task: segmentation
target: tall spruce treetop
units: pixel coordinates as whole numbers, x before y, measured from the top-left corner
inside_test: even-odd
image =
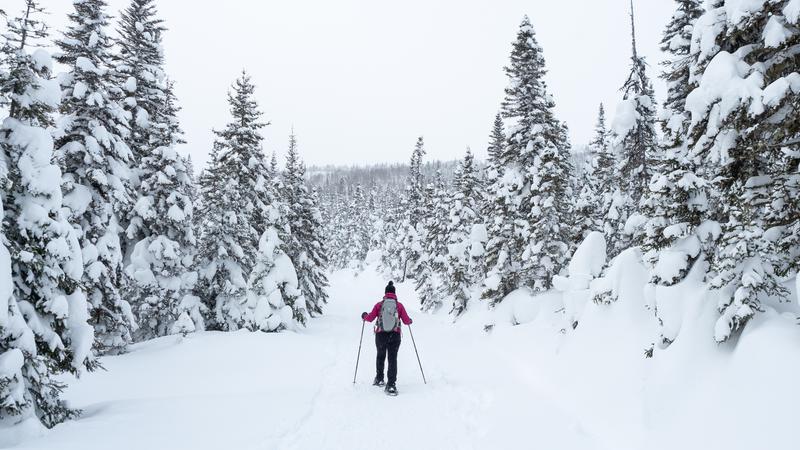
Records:
[[[632,229],[629,225],[629,219],[639,218],[638,212],[652,173],[653,158],[657,156],[657,138],[655,126],[655,114],[656,108],[652,86],[646,71],[647,66],[643,57],[639,56],[636,44],[634,11],[632,1],[630,10],[632,43],[631,71],[622,88],[623,100],[619,105],[611,128],[610,141],[615,157],[618,175],[618,181],[611,207],[607,213],[607,222],[614,224],[613,230],[609,236],[611,252],[614,255],[631,245],[641,244],[640,219]]]
[[[121,251],[120,236],[122,230],[120,216],[131,207],[130,165],[132,154],[125,140],[129,137],[128,121],[130,117],[111,95],[117,88],[110,73],[112,41],[106,34],[109,18],[105,11],[107,4],[102,0],[74,0],[74,11],[69,14],[69,25],[64,37],[56,42],[62,53],[56,59],[68,69],[60,78],[62,89],[61,119],[56,134],[57,159],[62,166],[63,178],[64,202],[70,213],[70,222],[80,230],[85,269],[83,282],[92,307],[91,323],[95,326],[98,350],[102,352],[114,352],[124,348],[131,339],[131,331],[136,327],[129,303],[120,296],[119,290],[123,256]]]
[[[498,158],[504,175],[491,186],[494,206],[488,246],[487,262],[491,268],[485,284],[484,298],[497,303],[512,290],[522,286],[538,290],[550,288],[552,278],[564,263],[569,245],[568,206],[563,200],[569,193],[571,163],[565,127],[553,116],[554,102],[547,92],[543,78],[546,72],[544,58],[529,19],[525,16],[512,49],[510,65],[505,68],[509,81],[503,106],[503,116],[516,122],[509,128],[504,148]]]
[[[130,4],[120,15],[117,44],[119,48],[116,69],[121,77],[120,84],[124,89],[122,93],[125,109],[130,112],[131,119],[130,123],[131,133],[128,141],[136,161],[147,155],[156,145],[151,135],[154,131],[151,126],[151,121],[157,117],[159,108],[166,100],[166,86],[163,68],[164,60],[161,44],[162,34],[165,30],[162,20],[156,18],[155,0],[131,0]]]
[[[327,258],[324,253],[321,234],[322,226],[317,205],[305,182],[305,167],[300,158],[295,134],[292,129],[286,160],[286,166],[283,175],[283,190],[281,194],[281,201],[287,204],[286,214],[290,232],[285,238],[286,244],[286,251],[297,272],[298,284],[306,303],[305,308],[311,316],[322,314],[322,305],[327,302],[326,288],[329,284],[324,273],[327,263]]]
[[[260,238],[270,224],[277,224],[274,228],[279,231],[285,228],[283,208],[273,207],[273,185],[263,178],[268,173],[261,147],[262,137],[259,130],[268,124],[261,121],[262,115],[254,98],[254,86],[245,72],[233,84],[233,91],[228,94],[232,120],[222,131],[214,131],[216,136],[209,165],[200,178],[203,229],[199,249],[201,262],[199,294],[210,313],[208,329],[234,330],[245,326],[249,312],[245,301],[248,276],[255,263]]]
[[[636,42],[634,9],[631,1],[631,34],[632,40],[631,71],[628,78],[622,88],[624,100],[630,101],[630,109],[623,113],[635,112],[636,119],[634,125],[623,132],[624,127],[615,126],[613,130],[615,134],[614,139],[617,145],[621,145],[620,164],[621,176],[626,179],[628,187],[632,189],[632,196],[636,205],[641,198],[649,181],[650,171],[648,166],[656,152],[655,107],[654,92],[649,78],[646,73],[646,64],[644,58],[638,55]]]
[[[266,228],[268,207],[274,199],[274,193],[264,175],[269,173],[262,147],[263,138],[259,131],[270,123],[261,121],[263,116],[254,97],[255,88],[248,74],[243,69],[242,76],[235,81],[232,93],[227,94],[233,120],[221,131],[214,131],[216,142],[220,147],[220,156],[227,164],[240,166],[239,173],[236,178],[240,188],[249,190],[253,202],[243,205],[254,218],[251,225],[259,237]],[[246,250],[254,255],[257,249],[258,237],[256,237],[253,248]]]
[[[667,97],[664,103],[665,114],[662,123],[667,145],[675,145],[674,140],[684,134],[676,132],[675,128],[680,125],[671,117],[675,114],[683,114],[686,98],[692,87],[692,83],[690,71],[692,59],[691,54],[691,40],[694,24],[704,11],[701,0],[675,0],[678,6],[666,28],[661,43],[661,50],[671,56],[662,63],[664,70],[660,76],[668,83]]]
[[[121,14],[118,24],[118,37],[115,42],[119,50],[115,57],[115,68],[114,75],[119,86],[115,95],[128,113],[130,133],[127,141],[132,153],[135,168],[131,177],[133,188],[139,190],[140,178],[149,176],[146,171],[152,169],[144,166],[143,159],[148,158],[158,148],[167,145],[164,134],[165,129],[177,126],[175,101],[172,86],[168,83],[163,69],[164,59],[161,45],[162,35],[165,30],[162,20],[156,18],[157,11],[153,0],[131,0],[130,4]],[[122,242],[123,251],[128,255],[135,244],[149,234],[148,229],[141,229],[139,217],[132,211],[124,217],[127,237]]]
[[[490,139],[487,151],[489,159],[494,161],[500,155],[505,144],[505,139],[504,126],[501,114],[499,112],[495,117],[490,135]]]
[[[608,143],[609,133],[606,124],[606,117],[604,105],[601,103],[598,110],[598,116],[595,128],[595,138],[589,143],[593,157],[591,162],[592,182],[595,188],[595,195],[599,196],[601,213],[605,213],[608,203],[608,198],[613,191],[615,176],[614,177],[615,164],[614,155]]]
[[[409,204],[412,214],[412,223],[417,223],[424,214],[424,193],[425,187],[424,176],[422,171],[423,163],[423,159],[426,153],[424,146],[423,137],[420,136],[417,141],[410,161],[410,165],[408,181],[408,198]]]
[[[495,117],[490,135],[488,147],[487,146],[488,159],[485,171],[486,179],[487,184],[493,184],[502,174],[503,165],[499,163],[499,158],[505,145],[506,138],[504,128],[503,118],[499,112]],[[491,201],[485,201],[486,206],[491,206]]]

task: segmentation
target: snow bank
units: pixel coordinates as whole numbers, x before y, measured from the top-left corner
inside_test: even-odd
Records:
[[[536,295],[515,290],[493,313],[498,325],[523,310],[521,326],[494,329],[492,336],[503,341],[495,344],[511,346],[517,341],[528,342],[527,348],[519,349],[542,385],[564,409],[577,416],[585,430],[613,449],[658,449],[749,450],[757,448],[794,449],[794,409],[800,398],[792,377],[775,376],[800,371],[800,325],[800,303],[781,304],[781,311],[765,305],[766,311],[755,316],[735,343],[717,344],[714,339],[714,325],[720,316],[717,310],[717,291],[709,290],[704,278],[707,265],[701,258],[681,282],[671,286],[655,286],[648,283],[651,277],[637,249],[627,250],[614,259],[600,274],[596,267],[604,260],[604,243],[601,236],[589,236],[574,254],[568,275],[557,279],[557,291]],[[687,254],[697,255],[693,242],[686,242],[674,256],[678,267]],[[749,426],[731,427],[731,423],[745,423]],[[671,271],[660,267],[664,278]]]

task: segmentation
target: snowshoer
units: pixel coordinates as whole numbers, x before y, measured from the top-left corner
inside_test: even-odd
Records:
[[[374,328],[377,351],[376,368],[376,376],[373,384],[381,387],[384,383],[384,364],[388,354],[388,378],[385,389],[387,394],[396,395],[397,359],[398,350],[401,343],[401,322],[407,325],[411,324],[412,320],[408,315],[404,306],[397,299],[395,285],[391,280],[385,288],[385,294],[382,300],[375,304],[371,312],[362,313],[362,319],[369,322],[378,319]]]

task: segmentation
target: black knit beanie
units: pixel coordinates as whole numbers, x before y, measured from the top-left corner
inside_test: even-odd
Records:
[[[389,281],[389,282],[385,289],[385,293],[394,293],[396,292],[395,287],[393,283],[393,281]]]

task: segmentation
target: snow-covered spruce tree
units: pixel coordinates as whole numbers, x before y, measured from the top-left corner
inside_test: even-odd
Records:
[[[305,308],[312,316],[322,314],[322,305],[327,302],[327,291],[328,281],[325,272],[327,265],[327,258],[323,248],[321,219],[315,199],[309,191],[305,178],[305,168],[299,157],[296,136],[291,133],[283,180],[283,188],[281,199],[287,206],[287,221],[291,232],[287,237],[287,253],[295,268],[300,290],[306,302]]]
[[[446,272],[444,278],[444,292],[453,302],[451,313],[457,318],[467,309],[472,290],[482,272],[485,237],[485,229],[480,213],[482,192],[472,152],[469,148],[455,175],[453,192],[450,201],[449,221],[447,237],[447,247]]]
[[[402,275],[400,280],[403,281],[407,278],[415,279],[417,267],[423,255],[422,241],[424,232],[425,202],[424,203],[425,190],[424,176],[422,172],[423,160],[425,153],[423,137],[419,137],[415,146],[410,162],[410,166],[405,195],[401,201],[402,218],[398,226],[400,244],[395,246],[395,253],[389,256],[399,262],[400,271]]]
[[[308,314],[305,300],[298,283],[298,275],[280,235],[288,236],[272,223],[261,236],[255,266],[249,276],[247,294],[248,300],[244,323],[249,330],[273,331],[293,330],[307,322]],[[282,213],[275,209],[270,216],[274,217]]]
[[[381,234],[378,238],[381,242],[380,248],[381,250],[381,270],[391,279],[402,279],[403,269],[402,260],[400,256],[402,252],[402,230],[403,218],[405,211],[404,206],[408,203],[402,198],[398,200],[394,195],[387,196],[380,211],[382,224]]]
[[[608,149],[604,106],[600,104],[594,138],[587,148],[587,163],[583,171],[576,175],[573,189],[576,193],[574,209],[575,233],[574,240],[579,244],[591,231],[602,231],[604,227],[604,208],[608,205],[607,201],[610,197],[611,185],[614,181],[613,174],[613,156]]]
[[[205,318],[208,314],[207,307],[195,293],[195,289],[191,288],[182,298],[177,309],[177,319],[172,328],[171,333],[184,335],[197,331],[203,331],[205,327]],[[187,188],[187,192],[182,192],[193,206],[193,212],[198,209],[199,201],[198,184],[196,180],[194,165],[190,154],[182,158],[188,180],[183,186]],[[188,267],[189,271],[186,279],[187,287],[192,284],[196,287],[198,276],[197,244],[201,221],[198,214],[193,214],[191,224],[195,237],[195,246],[191,250],[191,260]],[[171,98],[172,88],[170,84],[168,91],[168,99]]]
[[[323,203],[323,213],[325,217],[324,228],[324,234],[326,238],[326,242],[325,249],[332,268],[341,269],[346,266],[347,255],[346,232],[348,225],[346,214],[347,199],[344,194],[337,191],[331,194]]]
[[[88,305],[79,284],[83,270],[81,253],[77,233],[67,221],[63,210],[60,169],[52,163],[54,144],[47,127],[52,126],[52,114],[60,102],[60,89],[57,82],[51,79],[52,59],[44,50],[29,51],[47,36],[47,28],[40,18],[44,11],[36,0],[25,0],[22,15],[8,21],[5,39],[0,48],[0,66],[8,70],[0,72],[0,97],[9,114],[0,124],[0,207],[2,222],[0,237],[0,366],[0,420],[10,416],[13,424],[35,416],[48,428],[77,415],[78,411],[69,408],[59,396],[65,386],[53,378],[54,373],[69,372],[79,375],[84,369],[94,369],[97,365],[91,353],[93,330],[88,324]]]
[[[503,106],[503,117],[516,121],[509,129],[505,145],[497,160],[503,168],[503,176],[489,187],[493,206],[488,216],[494,218],[488,225],[487,263],[490,268],[482,296],[493,304],[500,302],[512,290],[525,286],[538,291],[551,288],[553,274],[557,274],[565,263],[570,242],[570,163],[569,148],[564,127],[553,117],[554,102],[547,92],[543,77],[545,73],[545,62],[529,19],[525,16],[512,50],[510,65],[505,69],[510,81]]]
[[[690,79],[698,86],[686,97],[686,109],[691,115],[689,134],[691,140],[690,157],[709,167],[706,178],[715,181],[715,190],[721,194],[713,198],[711,216],[722,218],[722,233],[712,260],[712,287],[720,291],[720,316],[713,334],[719,343],[738,333],[769,299],[780,298],[786,294],[780,279],[781,272],[792,265],[792,227],[798,218],[797,198],[792,196],[797,173],[797,148],[800,96],[800,58],[794,49],[800,44],[800,9],[796,1],[784,0],[765,3],[759,6],[720,1],[711,2],[706,12],[697,20],[692,37],[692,62]],[[780,243],[790,243],[782,248]]]
[[[363,270],[370,243],[370,232],[367,214],[368,214],[367,203],[362,185],[358,183],[351,197],[346,209],[346,218],[347,222],[346,231],[346,241],[345,246],[347,251],[346,258],[349,264],[354,264],[354,268],[359,272]]]
[[[495,117],[490,135],[490,139],[487,149],[488,158],[486,168],[486,180],[487,184],[495,183],[498,178],[502,176],[502,166],[498,165],[500,155],[505,145],[506,138],[504,130],[503,118],[499,112]]]
[[[365,217],[368,224],[369,241],[368,250],[381,252],[385,240],[386,220],[384,209],[387,205],[389,198],[385,196],[380,186],[372,179],[367,187],[367,207]]]
[[[177,116],[178,107],[169,87],[163,102],[150,115],[148,131],[151,148],[141,155],[138,171],[139,179],[137,200],[130,216],[138,231],[134,235],[129,227],[129,237],[140,237],[130,248],[129,262],[125,269],[128,276],[126,296],[132,304],[139,328],[135,334],[136,340],[145,340],[171,333],[173,324],[184,311],[179,310],[182,301],[191,291],[196,281],[196,274],[193,270],[196,241],[194,225],[193,180],[184,158],[179,155],[175,148],[181,141],[182,133],[178,125]],[[196,304],[194,299],[186,300]]]
[[[323,223],[324,219],[321,212],[320,205],[321,200],[318,192],[315,187],[310,194],[310,200],[305,211],[309,218],[310,232],[306,238],[307,260],[308,265],[304,272],[304,276],[299,280],[301,291],[306,298],[308,311],[312,316],[322,313],[322,306],[328,302],[329,297],[327,289],[330,284],[326,274],[329,269],[330,263],[325,245],[326,241]],[[313,300],[308,300],[310,296]]]
[[[449,228],[449,196],[441,172],[437,170],[434,180],[426,187],[424,200],[425,208],[422,231],[422,245],[423,251],[415,272],[416,290],[419,296],[423,311],[437,311],[443,304],[443,294],[441,284],[446,271],[447,243]]]
[[[595,129],[595,136],[590,143],[592,154],[591,166],[592,176],[589,181],[592,185],[592,193],[595,201],[599,206],[597,211],[600,230],[607,237],[613,234],[615,230],[616,222],[609,217],[608,213],[613,205],[615,188],[617,182],[615,157],[609,144],[609,132],[606,126],[606,115],[604,105],[600,104],[597,123]]]
[[[603,231],[603,212],[604,200],[607,196],[608,184],[614,181],[610,178],[601,178],[606,175],[600,167],[601,161],[610,156],[606,142],[605,111],[601,102],[597,120],[597,124],[595,128],[595,137],[586,148],[586,163],[582,171],[573,170],[573,191],[577,194],[573,200],[573,228],[573,241],[577,247],[591,231]],[[609,161],[608,165],[613,167],[613,161]]]
[[[617,180],[611,204],[607,214],[607,220],[611,225],[611,233],[606,236],[609,243],[609,252],[612,257],[632,245],[640,245],[642,233],[640,229],[642,217],[639,213],[642,200],[647,190],[652,172],[653,159],[658,154],[655,121],[656,107],[652,85],[646,73],[646,64],[644,58],[638,55],[635,34],[635,21],[633,7],[631,2],[631,24],[632,42],[631,71],[622,88],[623,100],[618,106],[610,131],[610,145],[615,156]]]
[[[689,116],[685,109],[686,98],[691,89],[696,86],[690,78],[691,53],[690,49],[691,37],[694,24],[703,11],[699,0],[678,0],[678,7],[666,29],[662,41],[662,50],[671,56],[663,64],[665,69],[661,76],[668,83],[668,92],[661,118],[663,136],[660,157],[654,160],[651,179],[642,204],[642,211],[647,220],[644,226],[643,247],[645,258],[653,269],[651,282],[668,285],[681,281],[701,254],[700,240],[694,233],[705,217],[708,206],[705,181],[698,177],[695,163],[688,156],[685,138],[688,132]],[[682,254],[683,261],[677,265],[675,255]],[[662,259],[663,253],[667,248],[670,256]]]
[[[167,84],[163,68],[164,60],[161,45],[162,35],[165,29],[161,20],[156,17],[156,8],[153,0],[131,0],[129,6],[121,12],[118,24],[118,37],[115,42],[119,50],[114,57],[115,70],[113,74],[117,80],[118,90],[113,93],[128,113],[130,133],[127,142],[131,150],[134,169],[131,178],[133,189],[139,191],[140,177],[149,175],[143,173],[143,159],[149,156],[160,144],[156,135],[158,131],[159,110],[167,101]],[[135,244],[143,239],[148,232],[141,229],[140,218],[136,217],[135,211],[131,210],[130,214],[123,218],[126,229],[126,235],[122,242],[123,253],[126,257],[126,264]]]
[[[119,240],[123,232],[120,219],[131,207],[131,152],[127,145],[129,116],[111,94],[116,90],[110,68],[112,42],[106,34],[109,17],[105,12],[106,4],[103,0],[74,0],[74,12],[69,14],[69,26],[63,37],[56,42],[62,53],[56,59],[68,70],[60,78],[62,90],[61,118],[56,133],[56,157],[63,171],[64,204],[69,212],[69,221],[79,232],[85,268],[82,283],[91,306],[90,324],[94,325],[96,350],[101,353],[122,352],[132,339],[131,333],[136,326],[130,305],[120,294],[123,257]]]
[[[485,187],[482,192],[483,196],[480,205],[485,230],[494,219],[492,216],[495,210],[497,197],[493,194],[493,190],[502,174],[502,166],[499,156],[502,150],[505,146],[506,138],[502,116],[499,112],[495,117],[490,135],[487,149],[488,159],[483,171],[483,184]],[[479,270],[484,278],[492,268],[487,266],[487,259],[483,258],[484,266]]]
[[[245,71],[233,85],[233,92],[229,92],[228,99],[232,120],[222,131],[214,131],[216,136],[209,165],[200,177],[201,211],[202,223],[198,249],[199,278],[196,291],[207,309],[206,328],[218,330],[234,330],[244,327],[249,313],[246,293],[248,276],[254,266],[260,237],[269,225],[285,220],[282,209],[271,204],[277,181],[264,179],[273,170],[266,165],[261,148],[262,137],[259,130],[264,127],[258,105],[253,97],[255,88]]]

